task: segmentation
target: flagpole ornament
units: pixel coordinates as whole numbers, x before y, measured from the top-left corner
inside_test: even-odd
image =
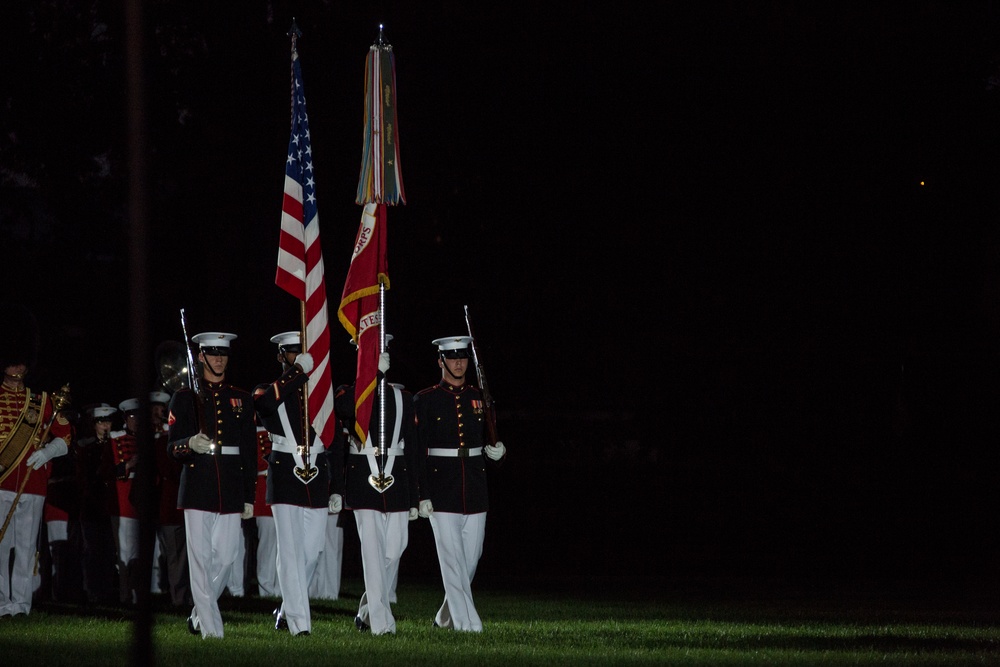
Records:
[[[399,131],[398,127],[394,54],[391,45],[385,42],[383,28],[380,23],[378,39],[370,48],[365,63],[365,117],[363,155],[356,200],[357,205],[371,203],[393,205],[406,203],[400,165]]]

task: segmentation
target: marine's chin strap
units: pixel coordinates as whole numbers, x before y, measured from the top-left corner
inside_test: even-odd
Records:
[[[289,370],[295,363],[288,358],[288,353],[293,353],[297,355],[302,354],[301,347],[295,346],[296,347],[291,349],[284,347],[279,347],[279,351],[278,355],[283,367],[283,371]]]
[[[453,374],[445,362],[445,357],[441,354],[442,365],[443,369],[444,369],[448,376],[456,381],[463,381],[465,376],[459,377]]]
[[[221,374],[217,374],[212,367],[210,363],[206,360],[201,362],[203,369],[204,374],[213,377],[207,379],[212,382],[217,382],[221,381],[224,377],[224,372]]]

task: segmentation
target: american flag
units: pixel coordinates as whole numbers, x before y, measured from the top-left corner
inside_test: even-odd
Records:
[[[314,360],[315,366],[310,376],[308,409],[312,426],[326,447],[333,442],[336,426],[333,414],[333,393],[330,363],[330,344],[327,303],[310,135],[300,64],[293,35],[292,50],[292,124],[286,164],[277,267],[275,284],[304,303],[305,330],[303,344]]]

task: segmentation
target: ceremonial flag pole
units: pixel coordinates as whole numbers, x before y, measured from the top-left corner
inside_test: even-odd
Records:
[[[355,432],[362,444],[367,441],[380,355],[386,348],[384,292],[390,288],[386,257],[386,206],[406,203],[400,167],[399,132],[397,118],[395,64],[392,46],[384,42],[383,28],[380,24],[378,40],[370,47],[365,66],[365,121],[363,154],[356,203],[364,205],[350,266],[338,312],[339,319],[358,347],[358,357],[355,390]],[[380,413],[380,435],[384,437],[384,377]]]
[[[291,35],[291,130],[286,161],[277,268],[275,280],[276,285],[300,300],[302,348],[313,356],[314,366],[308,381],[303,443],[305,467],[295,472],[307,483],[318,470],[310,462],[309,422],[323,446],[329,446],[335,435],[336,423],[333,413],[333,394],[330,355],[328,312],[315,183],[310,130],[299,55],[297,51],[297,40],[301,33],[293,20]]]

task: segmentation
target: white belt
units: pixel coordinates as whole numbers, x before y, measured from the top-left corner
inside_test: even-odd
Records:
[[[293,440],[277,434],[271,434],[272,446],[272,451],[275,451],[283,453],[295,454],[297,451],[297,445]]]
[[[277,434],[271,433],[272,452],[286,453],[292,455],[296,470],[307,468],[313,472],[312,476],[304,476],[296,475],[297,479],[305,484],[317,478],[318,468],[313,461],[307,466],[305,459],[306,449],[300,450],[294,439]],[[279,415],[285,432],[292,432],[285,405],[283,402],[279,407]],[[313,447],[322,452],[323,443],[316,434],[313,440]]]
[[[257,472],[257,476],[267,476],[268,471],[266,469],[264,470],[260,470]]]
[[[379,456],[383,453],[389,456],[403,456],[404,451],[403,448],[391,447],[383,451],[376,447],[359,450],[352,445],[349,449],[351,455],[365,455],[372,454],[375,456]]]
[[[483,447],[477,447],[475,448],[430,448],[426,451],[429,456],[449,457],[456,457],[463,458],[482,455]]]
[[[240,448],[237,446],[222,446],[218,449],[220,454],[225,455],[240,455]]]

